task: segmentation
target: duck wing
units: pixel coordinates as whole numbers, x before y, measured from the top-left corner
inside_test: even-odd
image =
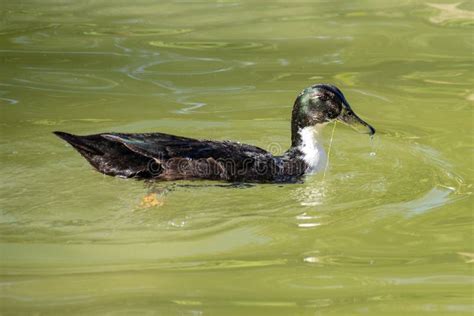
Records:
[[[258,147],[235,142],[202,140],[159,133],[132,134],[116,133],[108,133],[80,136],[58,131],[54,133],[72,145],[95,169],[104,174],[129,178],[167,180],[194,179],[224,180],[241,182],[245,181],[272,182],[276,160],[270,153]]]
[[[260,155],[270,155],[270,153],[258,147],[229,141],[218,141],[200,140],[161,133],[131,134],[110,133],[106,134],[101,134],[102,137],[113,142],[118,142],[124,145],[132,151],[141,155],[161,161],[164,161],[175,158],[200,159],[205,159],[209,158],[218,159],[237,159],[239,160]]]
[[[273,171],[276,167],[276,162],[272,154],[258,147],[229,141],[217,141],[201,140],[160,133],[142,134],[128,134],[110,133],[100,135],[105,139],[117,144],[121,144],[132,152],[147,157],[153,162],[148,165],[148,170],[153,173],[153,178],[165,180],[194,179],[224,180],[238,182],[268,182],[273,180],[274,176]]]

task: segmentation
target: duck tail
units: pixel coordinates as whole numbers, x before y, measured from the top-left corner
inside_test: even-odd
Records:
[[[87,158],[87,156],[96,155],[102,155],[104,154],[97,145],[97,143],[92,141],[87,137],[74,135],[65,132],[57,131],[53,131],[54,134],[67,142],[72,146],[80,153]]]
[[[122,144],[105,138],[100,134],[80,136],[54,130],[54,134],[67,142],[75,149],[98,171],[107,175],[124,177],[128,178],[132,177],[144,179],[152,178],[155,175],[149,170],[150,158],[141,155],[132,151]]]

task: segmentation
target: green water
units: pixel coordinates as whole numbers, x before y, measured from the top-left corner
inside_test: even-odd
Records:
[[[467,1],[268,1],[76,1],[54,0],[22,1],[4,0],[0,5],[0,131],[1,136],[0,257],[0,313],[4,315],[57,314],[126,315],[471,315],[474,311],[473,264],[474,260],[472,199],[473,167],[473,5]],[[151,188],[140,182],[107,177],[95,172],[73,149],[50,133],[56,129],[84,135],[106,131],[135,132],[163,132],[200,138],[237,140],[281,153],[289,146],[291,103],[301,89],[318,82],[330,82],[340,87],[357,113],[378,130],[374,141],[341,125],[336,126],[327,174],[310,177],[304,184],[227,187],[205,182],[159,184],[153,189],[165,191],[158,206],[145,208],[140,203]],[[327,148],[332,128],[325,129]]]

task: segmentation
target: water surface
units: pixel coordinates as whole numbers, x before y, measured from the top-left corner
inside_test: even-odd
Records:
[[[473,5],[467,1],[279,1],[226,1],[204,2],[172,1],[42,1],[2,2],[0,29],[0,146],[1,162],[0,233],[1,276],[0,307],[2,314],[179,315],[424,315],[471,315],[473,307],[472,183],[473,179],[472,140],[473,116]],[[282,185],[225,186],[209,182],[187,182],[150,185],[99,175],[70,147],[50,133],[58,129],[84,135],[106,131],[129,132],[163,132],[201,138],[233,139],[281,153],[289,146],[290,132],[289,124],[292,102],[301,89],[318,82],[330,82],[340,87],[356,111],[379,131],[373,141],[341,125],[336,126],[327,174],[310,177],[304,184]],[[150,190],[163,192],[158,206],[145,208],[141,201]],[[327,148],[331,130],[325,130]]]

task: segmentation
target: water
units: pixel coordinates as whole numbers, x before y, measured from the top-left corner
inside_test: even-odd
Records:
[[[233,1],[199,2],[175,1],[41,1],[3,1],[0,21],[1,197],[0,208],[1,308],[2,314],[179,315],[424,315],[469,315],[473,312],[472,159],[473,54],[473,3],[466,1],[321,1],[305,2]],[[356,112],[378,130],[374,141],[338,124],[332,144],[329,170],[297,185],[218,186],[211,182],[185,182],[150,186],[136,181],[106,177],[91,170],[86,161],[50,132],[57,129],[85,135],[104,131],[137,132],[157,131],[209,139],[230,139],[257,145],[279,154],[289,146],[291,105],[301,89],[318,82],[332,82],[343,90]],[[145,208],[141,202],[150,190],[161,192],[157,206]],[[325,130],[327,149],[332,126]]]

